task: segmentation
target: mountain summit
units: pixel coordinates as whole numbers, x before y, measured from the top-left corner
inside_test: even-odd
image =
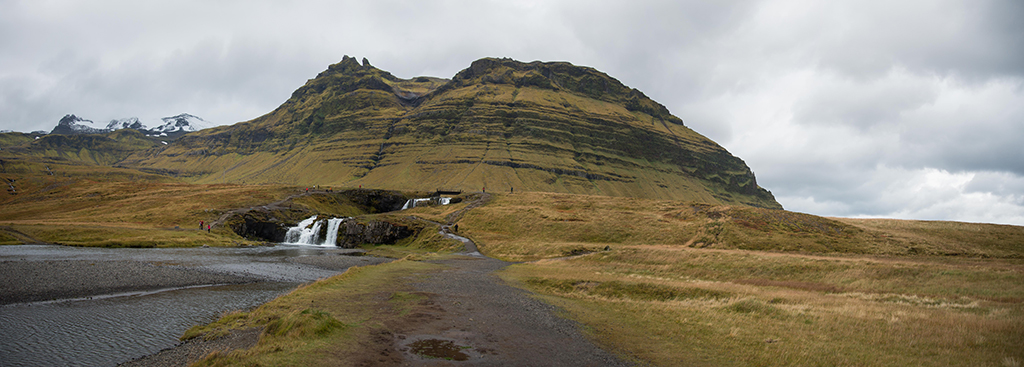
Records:
[[[199,182],[287,183],[376,187],[409,190],[459,189],[469,191],[541,191],[682,200],[781,208],[770,193],[757,185],[755,177],[745,163],[714,142],[688,128],[664,106],[600,71],[564,62],[521,62],[509,59],[484,58],[476,61],[450,79],[427,77],[403,79],[347,56],[295,91],[279,108],[253,120],[191,133],[164,147],[136,154],[122,164],[144,168],[157,168]]]
[[[92,120],[83,119],[73,114],[68,114],[61,118],[56,126],[51,130],[50,134],[62,134],[66,135],[73,134],[90,134],[101,133],[111,131],[104,128],[97,127]]]

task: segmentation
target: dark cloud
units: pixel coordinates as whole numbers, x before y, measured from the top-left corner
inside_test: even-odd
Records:
[[[492,56],[523,60],[566,61],[597,68],[661,102],[695,130],[715,140],[746,161],[758,176],[758,182],[772,191],[787,208],[818,214],[985,221],[1024,224],[1021,178],[1024,173],[1024,68],[1024,2],[1012,0],[958,1],[767,1],[737,2],[677,1],[596,2],[592,1],[519,2],[497,1],[308,1],[287,3],[256,1],[0,1],[0,129],[49,130],[63,114],[72,113],[98,121],[131,116],[152,118],[187,112],[224,124],[252,119],[277,107],[298,87],[344,55],[369,58],[374,65],[405,78],[423,75],[450,77],[478,58]]]

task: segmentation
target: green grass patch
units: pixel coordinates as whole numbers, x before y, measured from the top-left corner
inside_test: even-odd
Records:
[[[418,273],[436,271],[441,266],[420,262],[401,260],[378,265],[351,268],[343,274],[300,287],[249,312],[231,313],[210,324],[193,327],[182,338],[190,338],[223,335],[231,330],[261,327],[263,331],[256,347],[248,350],[214,354],[194,364],[200,366],[252,365],[349,365],[361,363],[358,356],[365,351],[360,349],[360,340],[371,343],[371,338],[390,320],[403,317],[422,299],[422,295],[410,292],[404,280]]]

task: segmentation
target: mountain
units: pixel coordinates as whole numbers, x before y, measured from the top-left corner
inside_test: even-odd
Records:
[[[160,124],[148,129],[150,133],[155,135],[162,134],[187,133],[197,131],[208,128],[213,127],[214,125],[194,115],[184,113],[175,116],[162,118]]]
[[[66,135],[75,134],[91,134],[107,132],[110,131],[105,128],[98,127],[93,121],[80,118],[73,114],[69,114],[62,118],[50,133],[51,134],[62,134]]]
[[[139,118],[133,117],[112,120],[104,127],[98,127],[93,121],[83,119],[72,114],[64,116],[50,133],[66,135],[77,134],[97,134],[110,132],[123,129],[130,129],[137,130],[147,135],[175,138],[186,133],[193,132],[215,126],[195,115],[184,113],[174,116],[162,118],[151,127],[141,122]]]
[[[141,123],[137,117],[132,117],[128,118],[111,120],[106,127],[106,130],[112,131],[124,129],[147,130],[146,126]]]
[[[486,58],[476,61],[450,79],[427,77],[400,79],[369,64],[347,56],[300,87],[280,107],[254,120],[189,133],[169,145],[138,152],[119,164],[125,166],[169,172],[197,183],[281,183],[358,186],[411,190],[455,189],[469,191],[539,191],[682,200],[781,208],[768,191],[758,186],[754,175],[744,162],[711,140],[686,127],[682,120],[642,93],[597,70],[564,62],[521,62],[509,59]]]

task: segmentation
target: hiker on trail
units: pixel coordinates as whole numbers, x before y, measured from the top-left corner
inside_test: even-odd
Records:
[[[458,224],[455,224],[453,227],[453,231],[456,232],[458,232]]]
[[[510,194],[514,193],[514,187],[510,187]]]
[[[200,222],[200,229],[201,231],[204,227],[204,222],[202,219]]]
[[[210,227],[211,229],[210,225],[207,225],[207,230],[209,234],[210,231]]]

